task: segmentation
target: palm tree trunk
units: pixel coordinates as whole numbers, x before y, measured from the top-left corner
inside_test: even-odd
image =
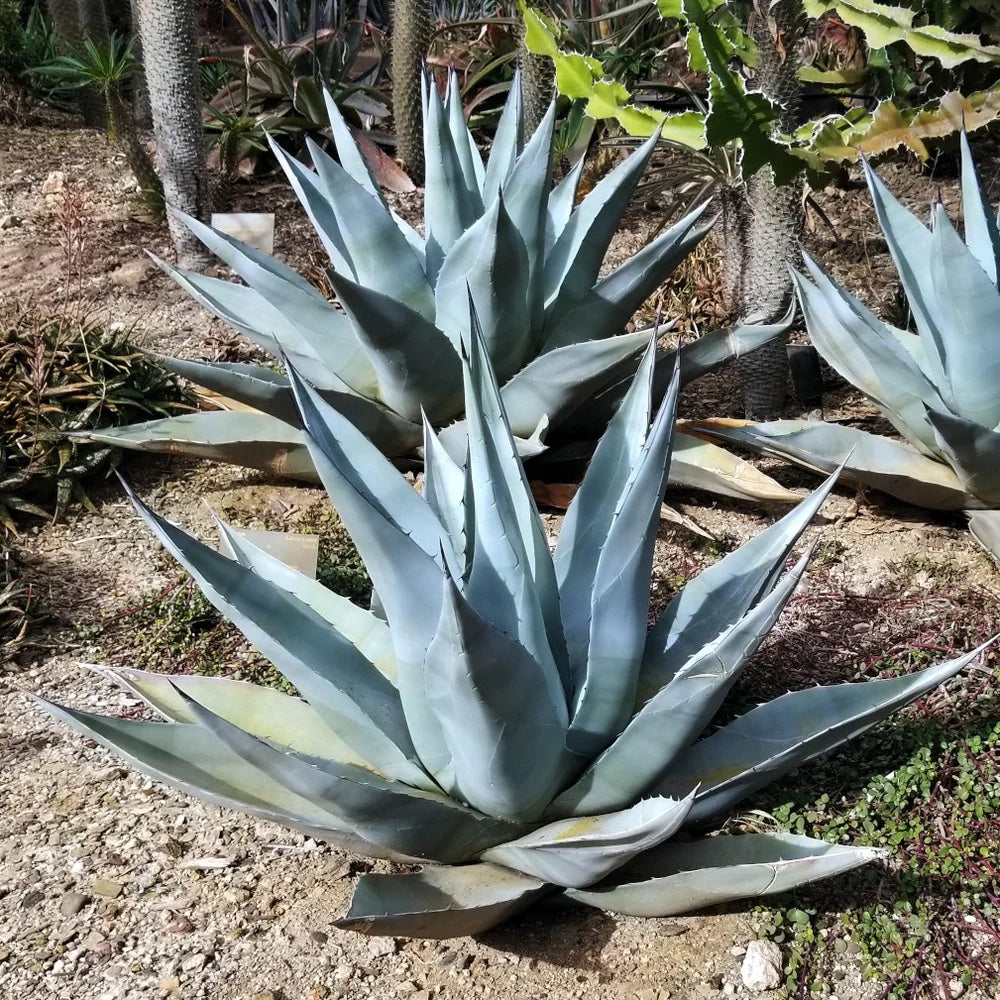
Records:
[[[149,128],[152,123],[152,118],[148,88],[146,83],[137,7],[137,0],[130,0],[130,31],[134,39],[134,54],[139,67],[134,79],[132,95],[132,117],[137,128]]]
[[[520,71],[521,89],[525,135],[530,136],[537,130],[553,98],[554,90],[554,65],[551,59],[530,52],[525,45],[525,27],[522,20],[518,33],[517,63]]]
[[[723,234],[726,245],[724,284],[730,295],[730,310],[740,321],[775,322],[785,314],[793,296],[788,266],[798,260],[803,217],[801,180],[779,187],[769,166],[763,168],[740,187],[727,190],[723,197]],[[749,23],[750,33],[759,48],[755,86],[783,109],[779,128],[789,132],[796,124],[799,97],[797,48],[804,24],[800,0],[779,0],[772,4],[755,0]],[[779,417],[785,400],[788,375],[787,338],[779,338],[738,360],[737,367],[743,387],[745,416],[749,419],[764,420]]]
[[[125,154],[126,160],[142,191],[145,199],[152,204],[163,203],[163,186],[138,135],[135,122],[130,106],[120,94],[111,94],[108,98],[108,114],[115,141]]]
[[[61,54],[68,54],[79,47],[84,37],[92,37],[96,40],[102,40],[100,34],[93,34],[83,16],[77,0],[47,0],[47,9],[52,22],[58,49]],[[106,105],[102,96],[96,88],[79,88],[76,97],[76,103],[85,122],[89,127],[103,131],[107,129]],[[107,33],[106,14],[103,19],[105,38]]]
[[[137,0],[136,5],[158,157],[158,168],[167,205],[181,210],[206,222],[211,212],[211,200],[205,159],[195,25],[196,3],[192,0]],[[209,256],[200,243],[178,219],[168,214],[168,223],[173,244],[182,265],[187,266],[207,260]]]
[[[392,98],[398,157],[415,182],[422,185],[424,176],[423,121],[421,93],[423,66],[429,51],[433,30],[433,5],[431,0],[395,0],[392,16],[391,45]]]

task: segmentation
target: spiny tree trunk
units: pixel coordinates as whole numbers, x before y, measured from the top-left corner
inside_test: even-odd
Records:
[[[525,45],[525,28],[522,22],[518,32],[517,62],[520,72],[525,134],[529,136],[534,133],[541,122],[553,98],[554,90],[554,65],[551,59],[530,52]]]
[[[424,177],[423,125],[421,91],[423,66],[429,51],[433,30],[433,5],[431,0],[395,0],[392,20],[391,43],[392,97],[398,156],[415,182],[422,185]]]
[[[79,48],[85,37],[93,37],[97,42],[107,37],[107,19],[102,4],[98,9],[100,15],[97,19],[96,33],[93,25],[89,25],[83,16],[78,0],[47,0],[47,9],[52,22],[59,54],[68,54]],[[100,92],[94,88],[80,88],[76,95],[76,103],[85,122],[89,127],[103,131],[107,129],[106,105]],[[91,0],[90,13],[94,13],[95,0]],[[103,24],[103,36],[99,31]]]
[[[723,232],[726,248],[724,283],[730,295],[730,310],[739,320],[768,323],[778,321],[786,312],[793,296],[788,266],[798,260],[803,214],[801,180],[778,187],[770,167],[763,168],[740,187],[728,190],[723,197]],[[775,4],[754,0],[748,28],[759,50],[755,87],[782,107],[779,129],[790,132],[797,123],[799,93],[797,47],[805,23],[799,0],[778,0]],[[778,418],[784,403],[788,376],[786,337],[778,338],[736,362],[743,387],[745,413],[748,419],[761,420]]]
[[[136,4],[157,149],[158,167],[166,203],[204,221],[208,220],[211,210],[210,192],[205,160],[195,25],[196,0],[137,0]],[[207,260],[209,256],[200,243],[180,221],[168,214],[171,238],[181,264],[187,266]]]
[[[114,140],[123,151],[130,169],[135,177],[148,202],[157,203],[163,200],[163,186],[138,135],[130,104],[117,92],[108,95],[107,103],[109,120]]]
[[[139,18],[137,8],[137,0],[130,0],[129,7],[130,32],[134,38],[134,54],[139,67],[134,80],[132,95],[132,115],[135,125],[139,128],[150,128],[152,121],[149,94],[146,82],[143,62],[141,38],[139,32]]]

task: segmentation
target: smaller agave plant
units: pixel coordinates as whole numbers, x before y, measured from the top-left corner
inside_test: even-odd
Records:
[[[1000,293],[997,286],[1000,232],[976,171],[966,135],[961,136],[964,240],[938,202],[927,227],[897,201],[867,163],[862,163],[879,221],[898,272],[919,336],[883,322],[807,257],[806,262],[815,284],[796,273],[797,293],[812,342],[831,366],[877,405],[904,441],[822,421],[788,420],[760,423],[724,420],[699,421],[695,430],[827,473],[844,462],[844,477],[881,490],[903,500],[930,509],[990,512],[1000,508]],[[973,528],[982,525],[980,537],[1000,553],[995,513],[974,513]]]
[[[744,713],[703,735],[747,661],[771,628],[802,576],[809,553],[784,572],[791,549],[827,495],[834,478],[776,524],[690,582],[647,631],[654,546],[673,433],[678,374],[654,416],[652,344],[570,507],[553,553],[532,497],[483,337],[462,338],[466,415],[464,459],[456,464],[425,422],[426,474],[422,496],[347,418],[289,368],[311,458],[370,571],[384,615],[359,608],[283,564],[222,525],[235,556],[230,560],[157,515],[133,496],[138,512],[213,601],[297,688],[302,699],[236,680],[118,670],[110,675],[146,700],[167,722],[115,719],[43,702],[50,712],[155,778],[207,799],[286,824],[354,852],[424,864],[417,872],[363,875],[341,927],[379,935],[445,937],[482,932],[548,894],[560,893],[608,911],[649,916],[672,914],[736,898],[782,891],[874,860],[881,852],[780,833],[673,839],[686,826],[701,824],[775,778],[836,746],[959,672],[977,651],[903,677],[795,691]]]
[[[392,458],[414,457],[423,443],[422,413],[461,448],[463,409],[460,337],[469,327],[470,290],[520,451],[528,456],[564,434],[570,443],[597,438],[628,385],[650,331],[625,332],[632,315],[708,231],[703,204],[611,272],[601,276],[604,259],[656,141],[637,149],[577,203],[581,165],[552,187],[553,106],[533,136],[524,136],[520,92],[516,80],[485,163],[465,122],[455,77],[444,97],[425,80],[424,100],[426,173],[423,235],[390,209],[332,98],[326,99],[339,164],[307,138],[315,171],[271,145],[330,258],[329,279],[337,305],[280,261],[185,216],[189,228],[243,280],[241,284],[157,263],[201,303],[281,363],[286,356],[328,403],[343,413]],[[204,412],[89,434],[89,438],[127,448],[197,455],[305,479],[316,479],[287,376],[267,366],[164,359],[167,368],[236,403],[229,411]],[[737,496],[791,500],[795,497],[748,464],[707,442],[684,436],[675,455],[673,481]],[[736,327],[710,332],[683,349],[682,378],[685,382],[775,337],[786,325]],[[662,394],[674,361],[664,351],[656,389]]]

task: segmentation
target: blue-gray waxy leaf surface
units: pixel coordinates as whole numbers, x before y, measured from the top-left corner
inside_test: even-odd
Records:
[[[804,571],[807,553],[789,570],[787,560],[836,478],[777,523],[692,581],[646,630],[649,585],[679,378],[674,378],[658,411],[654,402],[656,350],[651,344],[567,513],[555,553],[534,503],[474,305],[458,348],[468,418],[450,451],[425,424],[426,481],[418,494],[378,448],[292,366],[288,385],[309,453],[373,577],[381,613],[354,607],[222,526],[234,558],[223,556],[133,499],[141,517],[214,602],[296,687],[300,698],[222,678],[165,677],[128,669],[109,674],[141,697],[164,722],[109,718],[49,704],[49,712],[152,777],[217,803],[281,822],[350,851],[425,864],[418,872],[364,875],[341,927],[376,934],[447,937],[484,931],[548,894],[566,891],[579,901],[618,912],[653,916],[792,887],[873,860],[878,852],[778,835],[720,837],[678,844],[675,832],[742,800],[763,784],[831,749],[958,672],[975,653],[899,678],[794,691],[703,735],[735,680],[790,598]]]
[[[964,238],[960,236],[941,204],[934,205],[929,226],[917,219],[892,194],[867,163],[864,168],[879,221],[902,283],[917,334],[884,323],[807,257],[806,264],[813,280],[795,274],[797,291],[811,339],[828,363],[880,409],[903,440],[890,439],[852,427],[807,420],[787,420],[756,424],[725,420],[698,421],[695,429],[726,443],[736,444],[822,472],[844,464],[843,478],[882,490],[905,501],[936,510],[1000,510],[1000,293],[997,282],[1000,233],[973,163],[967,138],[961,135]],[[993,543],[992,554],[1000,558],[1000,544]]]
[[[426,175],[422,234],[389,209],[334,102],[327,100],[339,162],[310,140],[313,170],[272,144],[272,149],[329,257],[327,280],[336,304],[282,262],[184,215],[180,218],[241,280],[232,282],[157,263],[194,298],[283,365],[286,360],[321,396],[393,458],[419,458],[424,415],[453,441],[465,414],[460,353],[474,304],[519,450],[525,457],[561,442],[593,442],[608,421],[651,335],[626,331],[631,318],[708,231],[707,206],[703,204],[602,277],[604,260],[656,142],[638,149],[577,201],[578,170],[552,185],[554,105],[533,135],[525,138],[516,83],[485,164],[463,119],[457,81],[453,78],[444,98],[428,80],[424,91]],[[305,479],[317,479],[286,376],[260,365],[174,361],[166,364],[210,391],[230,413],[202,413],[89,434],[90,439],[132,449],[197,455]],[[793,499],[765,474],[745,475],[724,452],[707,446],[687,452],[673,481],[730,495],[789,500]],[[782,333],[786,324],[718,330],[683,348],[682,383]],[[662,353],[653,396],[660,400],[674,366],[672,353]]]

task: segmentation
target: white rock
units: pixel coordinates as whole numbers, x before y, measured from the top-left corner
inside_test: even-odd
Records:
[[[741,967],[741,977],[744,985],[753,992],[760,992],[777,988],[782,983],[782,957],[779,947],[774,942],[759,940],[749,942]]]
[[[49,195],[61,193],[65,187],[66,181],[66,176],[64,172],[60,171],[51,171],[42,183],[41,192],[44,195]]]

